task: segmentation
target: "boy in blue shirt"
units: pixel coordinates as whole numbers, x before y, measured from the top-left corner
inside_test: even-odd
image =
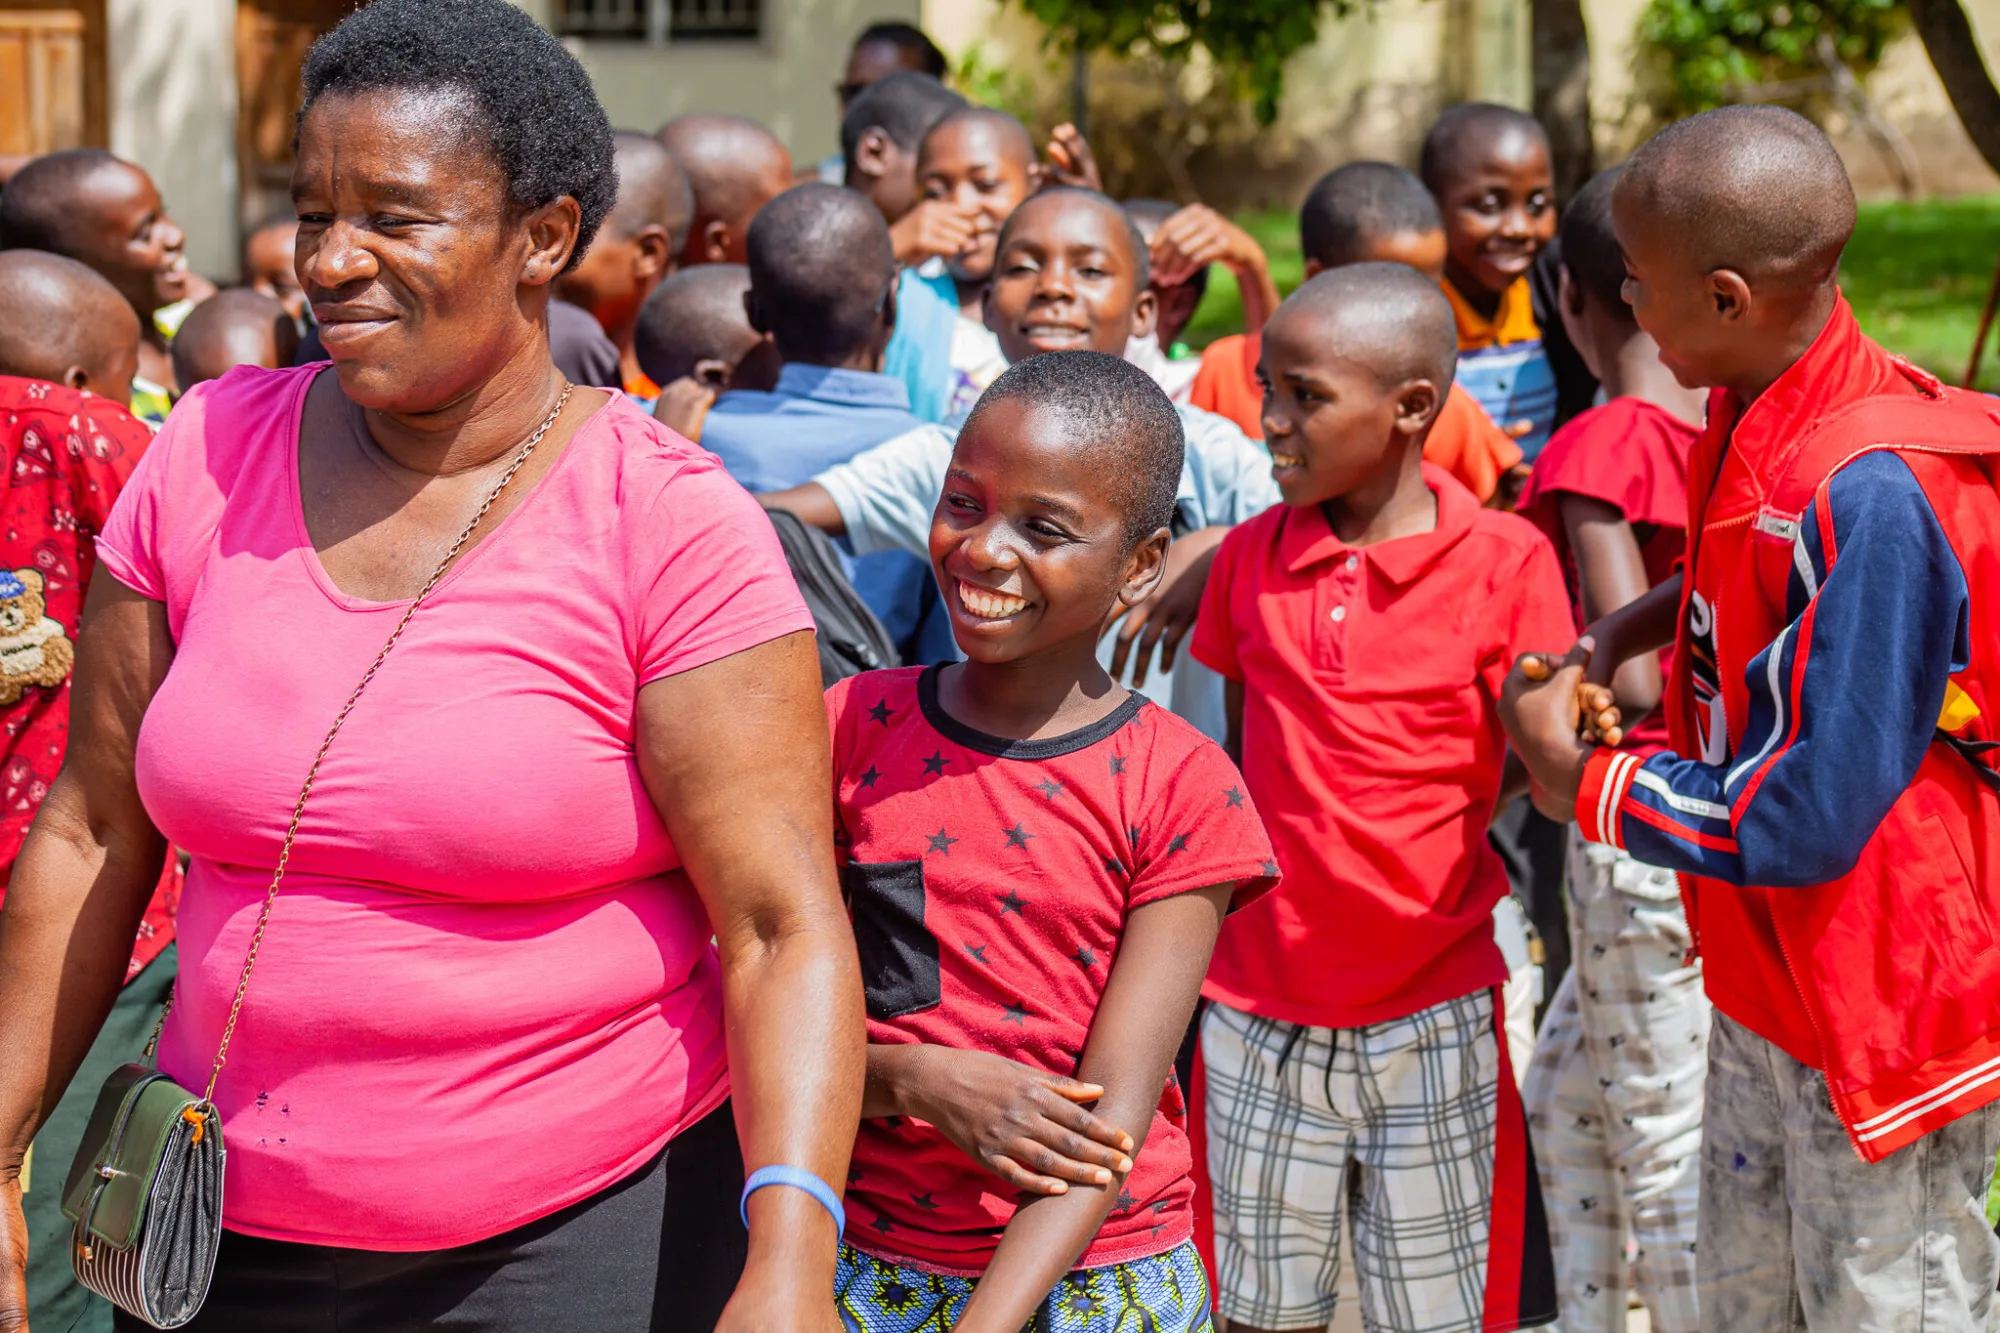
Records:
[[[717,455],[734,478],[754,492],[787,488],[920,425],[903,382],[882,372],[884,352],[895,325],[896,266],[886,223],[872,203],[856,192],[815,183],[796,187],[764,207],[750,226],[748,240],[750,288],[745,303],[753,329],[769,337],[784,365],[772,390],[732,390],[720,396],[702,424],[702,445]],[[857,592],[882,621],[907,661],[948,660],[952,655],[948,628],[936,613],[937,596],[924,562],[899,552],[857,560],[848,572]]]

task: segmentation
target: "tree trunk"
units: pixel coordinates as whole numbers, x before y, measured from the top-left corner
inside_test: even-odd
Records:
[[[1533,112],[1550,134],[1558,199],[1569,200],[1594,171],[1594,154],[1589,95],[1589,41],[1581,0],[1531,0],[1531,37],[1533,88]]]
[[[1960,0],[1909,0],[1907,6],[1930,59],[1967,134],[1986,162],[1996,171],[2000,171],[2000,93],[1984,63],[1978,42]]]

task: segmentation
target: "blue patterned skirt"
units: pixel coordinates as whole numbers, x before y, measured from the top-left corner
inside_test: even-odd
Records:
[[[1025,1327],[1031,1333],[1212,1333],[1209,1281],[1192,1241],[1163,1254],[1100,1268],[1075,1270],[1062,1278]],[[946,1333],[956,1324],[978,1279],[938,1274],[868,1255],[842,1245],[836,1272],[836,1301],[847,1333]]]

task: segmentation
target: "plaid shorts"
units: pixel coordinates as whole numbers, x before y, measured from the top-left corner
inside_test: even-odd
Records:
[[[1025,1333],[1212,1333],[1208,1279],[1193,1243],[1187,1242],[1163,1254],[1098,1268],[1075,1270],[1061,1279],[1025,1327]],[[836,1269],[836,1303],[846,1333],[945,1333],[958,1321],[975,1287],[977,1279],[936,1273],[866,1254],[842,1244]]]
[[[1209,1169],[1213,1193],[1218,1312],[1233,1322],[1271,1330],[1322,1328],[1334,1314],[1339,1275],[1339,1233],[1343,1216],[1350,1217],[1363,1323],[1370,1333],[1492,1333],[1547,1323],[1555,1318],[1555,1292],[1546,1223],[1519,1096],[1497,1033],[1498,995],[1484,990],[1390,1021],[1353,1029],[1308,1028],[1211,1004],[1201,1030]]]

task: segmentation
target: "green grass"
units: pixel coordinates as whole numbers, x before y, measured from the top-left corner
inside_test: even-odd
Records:
[[[1866,331],[1880,342],[1955,384],[1963,375],[1982,304],[2000,257],[2000,194],[1912,203],[1873,202],[1862,205],[1858,228],[1843,262],[1842,283]],[[1286,213],[1254,212],[1236,217],[1265,246],[1280,292],[1289,293],[1303,278],[1294,217]],[[1240,297],[1228,272],[1213,270],[1209,292],[1183,337],[1196,348],[1241,328]],[[1978,387],[2000,392],[2000,327],[1990,334]]]
[[[1863,205],[1856,234],[1843,262],[1842,285],[1868,335],[1956,385],[1963,377],[1982,306],[2000,258],[2000,194],[1918,203],[1872,203]],[[1989,334],[1978,387],[2000,392],[2000,346],[1995,345],[1996,332]]]

